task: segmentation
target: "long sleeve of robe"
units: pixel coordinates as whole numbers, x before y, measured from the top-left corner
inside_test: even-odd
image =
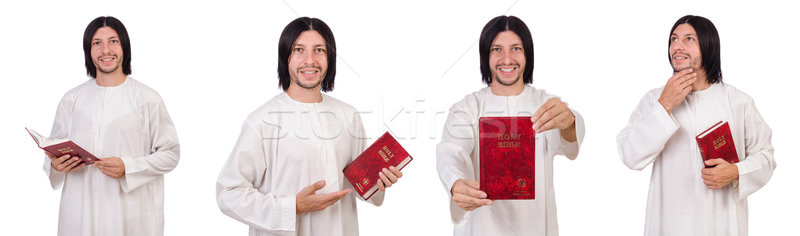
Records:
[[[771,144],[771,130],[757,111],[752,98],[732,86],[717,82],[705,90],[690,92],[681,104],[676,106],[669,115],[658,101],[663,88],[655,89],[646,94],[632,114],[628,124],[617,136],[618,149],[623,162],[632,169],[641,170],[652,163],[652,172],[648,197],[646,214],[645,235],[747,235],[747,197],[765,185],[770,178],[776,165]],[[694,137],[720,121],[728,121],[740,162],[736,163],[740,178],[720,190],[708,189],[704,184],[701,171],[704,165]]]
[[[68,138],[99,158],[120,157],[125,165],[125,176],[117,179],[106,176],[93,165],[86,166],[76,171],[68,173],[59,172],[52,168],[49,158],[45,157],[43,168],[54,189],[62,188],[58,228],[58,235],[163,235],[164,214],[163,210],[164,194],[164,174],[175,168],[179,160],[179,145],[176,130],[163,102],[157,92],[128,76],[122,84],[114,87],[100,87],[93,78],[66,93],[59,103],[50,138]]]
[[[217,203],[223,213],[250,226],[249,235],[358,235],[358,227],[355,192],[351,192],[339,201],[323,210],[296,215],[296,195],[302,189],[320,180],[325,180],[326,184],[317,194],[329,193],[352,187],[341,171],[366,148],[365,134],[360,117],[353,107],[324,94],[321,103],[303,103],[292,100],[285,92],[272,99],[252,113],[243,124],[241,134],[218,178],[217,185]],[[380,191],[369,200],[372,204],[381,205],[384,193]]]
[[[491,89],[487,87],[467,96],[451,107],[444,129],[441,142],[437,146],[437,169],[441,180],[450,199],[450,209],[452,221],[455,225],[454,235],[558,235],[555,195],[553,185],[553,158],[557,155],[564,155],[570,159],[576,159],[584,135],[584,124],[582,116],[574,110],[577,138],[577,142],[567,142],[560,134],[560,130],[556,129],[540,133],[535,135],[535,200],[498,200],[491,206],[483,206],[467,213],[453,202],[450,191],[454,182],[459,179],[480,181],[478,119],[487,116],[531,116],[543,104],[553,96],[527,85],[523,92],[516,96],[497,96],[491,93]]]

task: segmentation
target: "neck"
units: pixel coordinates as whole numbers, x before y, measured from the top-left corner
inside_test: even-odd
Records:
[[[101,72],[98,70],[96,76],[97,74],[96,80],[96,84],[102,87],[112,87],[120,85],[126,80],[127,76],[122,73],[121,70],[115,70],[114,72],[110,73],[105,73]]]
[[[521,94],[524,90],[525,87],[522,78],[515,83],[511,85],[505,85],[501,84],[497,81],[493,81],[493,83],[491,83],[490,88],[493,94],[499,96],[515,96]]]
[[[706,73],[703,69],[696,70],[697,72],[697,76],[695,81],[692,85],[692,91],[701,91],[709,88],[712,84],[708,83]]]
[[[286,91],[287,95],[294,100],[299,102],[306,103],[318,103],[322,101],[321,90],[321,85],[309,89],[300,87],[299,85],[291,84],[289,88]]]

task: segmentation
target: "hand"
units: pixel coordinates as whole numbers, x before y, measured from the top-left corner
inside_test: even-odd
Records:
[[[693,73],[693,69],[689,68],[680,71],[674,74],[667,82],[662,92],[658,101],[664,108],[668,113],[682,102],[687,94],[692,90],[692,84],[695,82],[697,73]]]
[[[383,168],[381,172],[379,172],[379,176],[381,181],[378,181],[377,186],[378,184],[379,191],[385,191],[386,188],[390,187],[395,183],[399,180],[398,179],[402,177],[402,175],[401,171],[397,168],[393,166],[390,166],[389,169]]]
[[[573,142],[577,140],[575,129],[575,116],[568,108],[567,104],[556,97],[549,99],[532,115],[531,120],[533,123],[533,129],[538,133],[550,130],[555,128],[560,129],[563,137],[568,141]]]
[[[94,163],[97,168],[104,174],[110,177],[115,178],[119,178],[125,176],[125,167],[123,161],[118,157],[112,157],[108,158],[102,158]]]
[[[726,186],[739,178],[738,170],[738,166],[730,163],[720,158],[711,159],[704,162],[705,165],[713,166],[714,167],[706,168],[702,169],[702,177],[707,188],[712,189],[720,189]]]
[[[302,189],[296,196],[296,214],[302,214],[308,212],[323,210],[336,202],[352,191],[350,188],[335,192],[324,194],[316,194],[315,192],[323,188],[326,184],[324,179]]]
[[[487,205],[493,205],[493,201],[485,198],[487,198],[487,194],[479,189],[480,186],[478,182],[474,180],[468,180],[458,179],[453,185],[451,189],[452,199],[458,206],[467,211],[471,211],[482,206]]]
[[[81,161],[80,157],[72,157],[68,154],[60,157],[55,157],[46,151],[45,153],[51,161],[51,167],[57,171],[64,172],[66,173],[76,171],[84,166]]]

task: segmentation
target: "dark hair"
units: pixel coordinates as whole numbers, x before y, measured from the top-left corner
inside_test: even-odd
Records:
[[[326,73],[325,78],[323,78],[321,90],[325,92],[332,91],[334,87],[334,80],[336,72],[336,46],[334,36],[329,26],[319,19],[306,17],[300,17],[289,23],[284,29],[281,34],[278,45],[278,68],[279,86],[285,91],[289,88],[291,81],[288,64],[289,58],[292,52],[292,48],[297,39],[303,32],[311,30],[318,32],[324,39],[327,47],[326,54],[328,67]]]
[[[126,29],[122,22],[111,16],[100,16],[91,21],[85,30],[83,38],[83,47],[85,58],[85,65],[87,72],[87,74],[93,78],[96,78],[97,74],[97,70],[93,62],[91,55],[91,47],[92,39],[97,30],[103,27],[107,26],[114,30],[118,35],[123,50],[122,63],[122,70],[125,75],[131,75],[131,53],[130,40]]]
[[[686,15],[677,20],[670,31],[670,36],[678,26],[685,23],[693,27],[697,35],[702,60],[701,65],[706,73],[707,82],[711,84],[723,81],[722,80],[720,48],[720,41],[718,31],[710,20],[700,16]],[[671,64],[671,56],[668,51],[668,58]]]
[[[532,82],[532,77],[534,57],[534,51],[531,33],[525,23],[515,16],[498,16],[489,21],[484,27],[481,33],[479,41],[480,67],[483,82],[489,86],[492,82],[492,75],[489,61],[490,55],[491,45],[497,35],[502,32],[511,31],[521,38],[523,46],[526,61],[525,68],[523,72],[523,82],[527,84]]]

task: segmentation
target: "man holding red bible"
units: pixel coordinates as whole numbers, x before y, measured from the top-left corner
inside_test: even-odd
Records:
[[[223,213],[250,226],[249,235],[297,235],[354,236],[359,234],[356,206],[356,198],[351,185],[344,177],[343,168],[366,149],[366,136],[359,113],[350,105],[322,93],[333,90],[336,70],[336,45],[331,28],[318,18],[300,17],[289,23],[281,34],[278,45],[278,83],[284,92],[272,98],[248,116],[242,127],[240,137],[219,176],[216,184],[217,203]],[[367,201],[378,206],[382,204],[386,188],[397,182],[402,175],[399,169],[391,166],[379,172],[378,191]]]
[[[747,197],[765,185],[769,180],[776,166],[771,143],[771,131],[757,110],[752,98],[732,86],[722,82],[719,35],[712,22],[703,17],[688,15],[677,20],[670,31],[668,54],[674,72],[663,87],[654,89],[647,93],[632,114],[628,124],[617,136],[618,149],[623,162],[632,169],[640,170],[652,163],[652,172],[648,197],[645,231],[645,235],[747,235]],[[733,140],[725,140],[726,144],[733,142],[739,163],[730,163],[720,158],[703,161],[695,137],[721,121],[728,122]]]
[[[437,168],[440,178],[451,199],[451,217],[455,226],[454,235],[558,235],[556,214],[555,195],[552,185],[554,155],[564,155],[571,159],[576,158],[584,135],[584,125],[582,117],[558,98],[528,84],[532,82],[533,62],[533,46],[531,33],[523,21],[513,16],[498,16],[487,23],[481,33],[479,44],[482,79],[488,86],[467,96],[451,107],[444,129],[441,142],[437,146]],[[485,191],[480,190],[479,121],[480,117],[495,117],[500,116],[530,116],[535,132],[535,200],[489,200]]]
[[[126,28],[117,18],[106,16],[91,20],[84,33],[83,44],[87,74],[93,78],[67,92],[59,103],[50,137],[56,139],[67,138],[101,159],[88,167],[81,163],[80,158],[67,155],[56,157],[48,155],[44,162],[44,169],[54,189],[62,188],[58,227],[58,235],[163,235],[164,225],[164,175],[174,169],[179,161],[179,144],[176,130],[159,93],[131,77],[131,45]]]

